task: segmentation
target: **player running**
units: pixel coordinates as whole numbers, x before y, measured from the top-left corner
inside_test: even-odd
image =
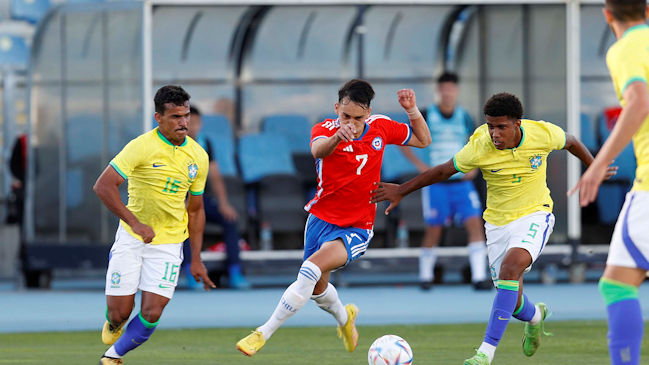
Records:
[[[95,183],[94,190],[101,200],[120,220],[114,243],[110,251],[105,293],[107,302],[106,320],[102,333],[102,341],[107,345],[112,345],[100,360],[100,364],[122,364],[124,355],[148,340],[156,327],[163,310],[173,295],[177,282],[179,268],[182,261],[182,243],[189,236],[192,249],[192,262],[190,271],[196,280],[202,279],[206,290],[215,286],[209,278],[200,258],[205,217],[202,194],[205,186],[209,163],[207,153],[186,134],[190,116],[189,95],[179,86],[164,86],[158,90],[154,98],[158,127],[132,140],[118,153]],[[123,327],[133,310],[135,293],[138,289],[142,290],[141,312],[131,320],[124,331]],[[128,178],[128,206],[122,202],[118,188]],[[186,199],[189,191],[187,207]]]
[[[343,306],[334,287],[329,281],[331,271],[343,267],[363,255],[372,237],[376,206],[369,203],[373,184],[379,181],[384,148],[388,144],[395,144],[422,147],[427,146],[431,140],[430,132],[416,104],[415,94],[411,89],[398,90],[398,101],[408,114],[412,127],[393,121],[382,115],[371,115],[370,103],[374,96],[374,90],[366,81],[355,79],[343,85],[338,93],[338,101],[335,105],[337,120],[328,119],[315,125],[312,130],[311,150],[315,159],[318,178],[318,188],[314,198],[304,207],[309,213],[305,228],[304,261],[300,268],[296,281],[287,288],[268,321],[237,343],[237,348],[246,355],[251,356],[258,352],[277,329],[291,316],[304,306],[310,297],[319,307],[333,315],[338,323],[338,335],[342,338],[347,351],[354,351],[358,342],[358,335],[355,325],[358,308],[352,304]]]
[[[647,84],[649,77],[649,27],[645,24],[648,11],[646,0],[607,0],[603,11],[605,19],[618,39],[608,50],[606,60],[613,81],[615,92],[623,107],[622,111],[611,133],[592,163],[569,195],[579,190],[580,205],[585,206],[596,200],[599,187],[606,173],[606,166],[633,140],[637,166],[635,181],[632,190],[627,195],[612,237],[606,268],[599,283],[599,288],[607,306],[608,318],[608,344],[611,364],[639,365],[643,331],[643,318],[638,296],[638,288],[643,282],[649,269],[649,234],[647,222],[649,215],[649,112],[649,95]]]
[[[538,349],[548,309],[543,303],[534,304],[523,292],[523,274],[528,271],[539,256],[552,232],[555,218],[552,213],[553,203],[546,181],[546,163],[548,154],[554,150],[566,149],[588,166],[594,159],[584,145],[573,136],[565,133],[560,127],[548,122],[522,119],[523,109],[518,97],[508,93],[501,93],[492,96],[485,104],[484,111],[487,122],[476,130],[466,145],[450,160],[426,171],[402,185],[379,183],[373,194],[372,202],[387,200],[391,202],[385,213],[389,213],[404,196],[420,188],[446,180],[458,172],[467,173],[479,167],[487,184],[487,207],[484,214],[489,264],[493,282],[498,289],[496,294],[484,339],[475,356],[464,361],[464,365],[489,365],[493,360],[496,348],[505,331],[511,316],[526,322],[523,340],[523,354],[531,357]],[[611,177],[617,168],[610,168],[608,173]]]

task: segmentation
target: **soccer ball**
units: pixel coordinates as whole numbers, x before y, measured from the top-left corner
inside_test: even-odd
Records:
[[[413,353],[408,343],[401,337],[394,335],[384,335],[374,341],[369,350],[368,355],[368,365],[408,365],[412,364],[413,358]]]

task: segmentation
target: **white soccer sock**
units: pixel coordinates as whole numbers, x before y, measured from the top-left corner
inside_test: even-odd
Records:
[[[420,252],[419,261],[419,278],[421,282],[429,282],[433,280],[434,276],[434,271],[433,271],[436,261],[437,256],[435,247],[422,247]]]
[[[541,321],[542,315],[539,307],[537,306],[539,305],[535,305],[535,313],[532,318],[529,322],[531,325],[535,325],[539,323]]]
[[[122,356],[117,353],[114,347],[114,345],[113,345],[104,353],[104,357],[105,356],[113,358],[122,358]]]
[[[340,300],[336,289],[330,282],[328,286],[323,293],[311,297],[321,309],[333,315],[337,321],[340,326],[345,325],[348,319],[347,311]]]
[[[495,353],[496,347],[488,343],[484,342],[480,345],[478,351],[484,353],[488,358],[490,363],[492,362],[495,355]]]
[[[257,330],[261,331],[267,341],[272,335],[288,318],[301,309],[311,296],[314,288],[321,275],[321,271],[318,266],[307,260],[301,266],[296,280],[286,289],[273,313],[266,323],[259,327]]]
[[[479,282],[483,281],[487,279],[487,248],[484,241],[476,241],[468,244],[469,258],[472,276],[472,282]]]

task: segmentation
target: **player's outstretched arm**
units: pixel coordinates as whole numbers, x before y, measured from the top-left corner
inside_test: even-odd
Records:
[[[637,81],[630,84],[625,91],[623,97],[627,102],[622,111],[610,135],[595,158],[579,181],[568,193],[569,196],[579,190],[579,198],[581,206],[585,207],[596,199],[599,186],[609,173],[609,165],[630,142],[634,134],[638,131],[649,115],[649,94],[646,83],[641,81]]]
[[[128,224],[134,232],[140,236],[145,243],[150,243],[156,235],[153,229],[147,225],[141,223],[133,213],[127,209],[122,200],[118,188],[125,180],[112,166],[108,166],[97,180],[93,187],[94,191],[107,208],[120,219]]]
[[[406,112],[409,118],[413,134],[413,135],[407,145],[422,148],[428,146],[432,140],[428,126],[424,118],[416,104],[416,97],[415,92],[411,89],[402,89],[397,92],[399,102]]]
[[[188,219],[188,226],[191,249],[192,259],[190,268],[190,272],[197,282],[203,281],[205,290],[209,290],[216,287],[214,283],[209,279],[206,268],[202,262],[200,255],[203,243],[203,234],[205,223],[205,214],[203,204],[203,196],[189,194],[188,205],[187,203]]]
[[[434,184],[448,179],[454,174],[458,172],[455,167],[452,159],[444,163],[433,167],[421,173],[414,178],[401,185],[395,184],[391,184],[382,182],[376,183],[376,189],[370,192],[372,195],[370,203],[376,203],[382,201],[388,201],[391,202],[385,212],[386,216],[394,208],[398,205],[402,198],[414,191],[419,189],[425,186]]]

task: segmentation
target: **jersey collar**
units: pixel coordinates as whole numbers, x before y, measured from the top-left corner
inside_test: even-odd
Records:
[[[156,127],[156,133],[161,140],[165,143],[174,147],[177,147],[177,146],[172,143],[160,132],[158,127]],[[187,143],[187,137],[186,137],[182,144],[178,146],[178,147],[182,147],[186,145]]]
[[[649,28],[649,25],[645,24],[638,24],[627,29],[622,36],[622,39],[630,33],[637,30]]]

